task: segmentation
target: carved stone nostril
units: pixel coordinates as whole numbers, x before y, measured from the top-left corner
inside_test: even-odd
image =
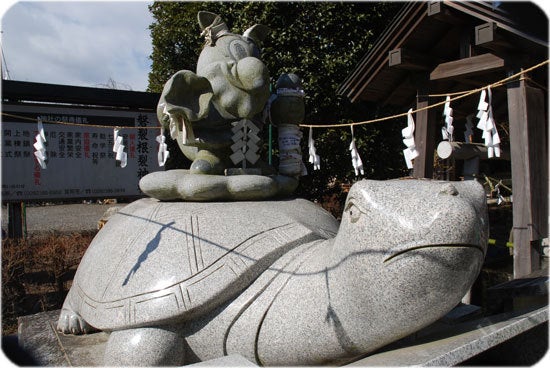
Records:
[[[440,192],[442,194],[457,196],[459,193],[455,186],[451,184],[445,184]]]

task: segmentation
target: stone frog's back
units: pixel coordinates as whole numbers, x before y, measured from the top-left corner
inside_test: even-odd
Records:
[[[65,304],[67,319],[75,312],[89,324],[101,330],[113,330],[170,323],[174,320],[188,320],[209,310],[238,294],[280,257],[293,248],[305,243],[334,236],[338,225],[332,216],[313,203],[300,199],[271,202],[215,202],[211,203],[189,202],[162,202],[152,199],[143,199],[134,202],[120,210],[109,221],[93,240],[81,262]],[[66,332],[70,331],[69,322],[61,318],[59,327]]]

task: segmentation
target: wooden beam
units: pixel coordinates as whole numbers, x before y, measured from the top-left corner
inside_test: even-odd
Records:
[[[415,136],[416,150],[420,153],[418,157],[414,159],[413,166],[413,176],[417,178],[433,178],[434,154],[436,129],[434,109],[424,109],[416,113],[415,130]],[[417,95],[417,109],[421,109],[426,108],[429,104],[429,98],[427,97],[429,93],[428,86],[428,75],[420,75],[416,76],[419,77],[418,83],[419,87]]]
[[[402,91],[410,91],[411,95],[416,91],[416,87],[411,83],[411,77],[409,73],[408,73],[394,85],[394,87],[386,91],[387,93],[380,100],[380,105],[383,106],[394,103],[396,97],[401,99],[404,92]],[[407,95],[410,93],[406,92],[404,93]],[[407,105],[407,103],[404,104]]]
[[[540,245],[542,238],[548,237],[548,123],[546,119],[544,94],[541,90],[527,86],[524,80],[509,85],[507,90],[510,137],[513,197],[513,227],[514,249],[514,277],[519,278],[527,275],[540,268]]]
[[[416,126],[415,137],[416,149],[419,153],[418,157],[414,159],[413,172],[413,176],[417,178],[433,178],[434,148],[435,125],[430,117],[433,113],[433,109],[430,109],[417,112],[415,126]],[[421,109],[429,105],[427,98],[425,99],[419,99],[417,103],[417,109]]]
[[[417,28],[420,23],[426,18],[426,11],[425,4],[420,2],[407,2],[403,7],[365,56],[361,60],[359,65],[338,90],[338,94],[344,94],[350,98],[351,102],[356,102],[359,98],[371,101],[378,101],[375,94],[369,94],[365,93],[373,81],[383,68],[387,67],[387,52],[392,49],[401,46]]]
[[[159,93],[153,93],[110,89],[51,84],[20,81],[2,80],[2,98],[11,101],[26,101],[60,103],[68,103],[114,107],[125,107],[155,111],[160,95]]]
[[[475,45],[479,45],[489,43],[495,41],[497,37],[496,34],[497,25],[493,22],[489,22],[476,26],[474,34],[475,36]]]
[[[461,160],[467,160],[476,157],[483,159],[488,159],[488,149],[483,143],[470,143],[454,141],[452,142],[446,141],[442,141],[438,144],[437,151],[438,156],[442,159],[447,159],[451,157]],[[492,158],[493,159],[510,159],[509,153],[501,151],[501,156]]]
[[[441,13],[442,9],[442,5],[440,1],[431,1],[427,3],[427,6],[428,16],[434,16]]]
[[[475,39],[475,46],[481,46],[490,50],[496,51],[500,53],[510,49],[515,49],[514,45],[507,40],[507,38],[503,36],[499,30],[497,23],[493,22],[489,22],[476,26],[474,31]]]
[[[430,1],[427,5],[427,15],[443,22],[455,25],[464,24],[464,19],[459,16],[457,16],[455,12],[444,4],[443,1]]]
[[[423,71],[427,71],[431,69],[430,64],[430,59],[424,54],[419,53],[409,49],[401,48],[390,50],[388,54],[388,59],[389,67],[397,67],[403,69],[410,70]]]
[[[502,68],[506,65],[503,59],[492,54],[489,53],[480,55],[457,60],[440,64],[430,73],[430,80],[437,80],[460,77],[464,77],[479,74],[490,71],[494,71]]]

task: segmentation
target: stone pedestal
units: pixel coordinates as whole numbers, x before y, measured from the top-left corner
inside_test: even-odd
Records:
[[[19,318],[19,327],[18,332],[19,344],[22,350],[31,356],[37,365],[50,366],[97,366],[102,364],[103,360],[103,355],[108,334],[104,332],[100,332],[87,335],[82,335],[78,336],[61,334],[55,329],[58,321],[60,310],[40,313]]]
[[[509,353],[517,355],[526,347],[521,344],[527,334],[537,333],[537,340],[531,339],[529,343],[530,351],[538,346],[539,357],[531,356],[532,362],[526,362],[529,366],[542,357],[548,342],[547,324],[548,320],[548,306],[539,309],[508,313],[488,317],[476,318],[457,323],[454,317],[456,310],[432,325],[414,334],[350,364],[352,366],[403,366],[407,365],[430,366],[451,366],[470,361],[475,362],[486,354],[489,358],[492,351],[506,345]],[[108,335],[104,332],[78,336],[60,334],[55,329],[59,311],[41,313],[20,318],[19,335],[19,345],[30,354],[38,366],[98,366],[102,364],[105,345]],[[256,366],[239,355],[230,355],[217,359],[196,363],[189,366]],[[538,345],[533,345],[534,340]]]

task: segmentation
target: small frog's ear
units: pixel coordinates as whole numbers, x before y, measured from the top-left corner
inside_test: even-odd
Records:
[[[259,48],[260,46],[263,41],[271,31],[272,30],[268,27],[260,24],[257,24],[249,28],[243,33],[243,37],[251,39]]]
[[[226,24],[219,15],[210,12],[204,11],[200,11],[198,14],[198,22],[201,29],[201,36],[205,37],[207,44],[211,45],[215,44],[216,40],[223,35],[229,32],[228,28]]]
[[[206,11],[199,11],[198,14],[198,22],[200,27],[202,31],[209,26],[213,24],[216,17],[220,17],[217,14]]]

